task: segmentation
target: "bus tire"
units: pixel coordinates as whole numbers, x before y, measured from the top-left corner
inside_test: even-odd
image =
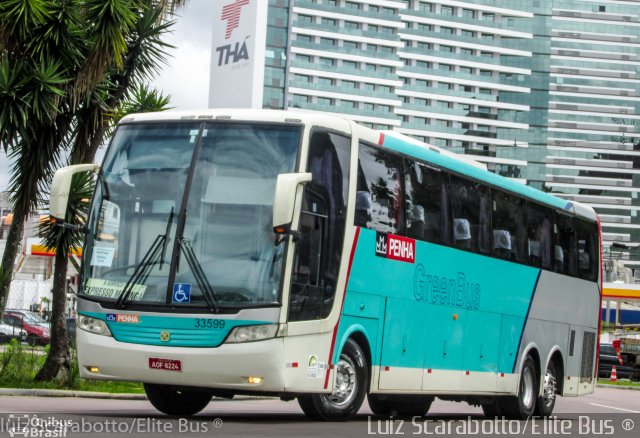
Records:
[[[537,399],[535,410],[535,415],[538,416],[547,417],[551,415],[553,411],[558,391],[558,385],[557,378],[558,374],[555,362],[554,361],[550,361],[544,376],[542,394]]]
[[[501,399],[495,398],[492,402],[488,403],[483,403],[481,406],[485,417],[489,419],[498,417],[502,416],[502,412],[500,400]]]
[[[505,397],[500,400],[500,408],[503,414],[510,418],[523,420],[530,417],[534,414],[538,393],[539,386],[538,381],[538,372],[536,368],[535,363],[531,356],[527,356],[523,364],[521,372],[517,397]]]
[[[144,383],[145,392],[152,405],[159,411],[167,415],[184,417],[194,415],[206,407],[209,403],[212,397],[211,392],[184,390],[174,389],[165,385],[152,384]]]
[[[353,339],[347,339],[339,360],[335,367],[335,376],[334,391],[330,394],[305,394],[298,396],[298,402],[304,413],[313,420],[326,421],[342,421],[354,416],[360,408],[363,402],[369,382],[369,367],[362,349]]]
[[[368,401],[370,409],[374,414],[381,415],[391,415],[405,417],[423,416],[427,414],[434,399],[432,396],[418,395],[411,394],[405,395],[368,394]]]

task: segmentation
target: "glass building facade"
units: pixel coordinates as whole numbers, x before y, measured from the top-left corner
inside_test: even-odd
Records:
[[[640,148],[637,141],[640,128],[640,2],[633,0],[489,0],[467,1],[445,0],[269,0],[265,81],[263,107],[331,111],[377,129],[390,129],[455,152],[472,155],[490,170],[568,199],[591,204],[601,216],[606,249],[616,241],[615,258],[627,259],[629,266],[640,268],[640,251],[623,249],[640,242],[640,199]]]

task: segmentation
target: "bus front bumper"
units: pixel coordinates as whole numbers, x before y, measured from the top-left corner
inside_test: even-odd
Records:
[[[280,392],[284,390],[284,375],[283,342],[282,338],[274,338],[262,341],[228,344],[223,344],[215,348],[202,348],[168,347],[118,342],[112,337],[93,334],[83,330],[78,330],[77,337],[79,370],[81,378],[101,380],[120,380],[181,386],[262,392]],[[152,359],[156,364],[159,360],[172,365],[173,370],[151,368]]]

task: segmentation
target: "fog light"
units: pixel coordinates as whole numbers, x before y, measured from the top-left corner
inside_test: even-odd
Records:
[[[90,373],[99,374],[100,372],[100,371],[99,367],[91,366],[86,367],[86,368]]]
[[[259,384],[263,382],[263,378],[261,377],[251,376],[247,378],[247,382],[250,384]]]

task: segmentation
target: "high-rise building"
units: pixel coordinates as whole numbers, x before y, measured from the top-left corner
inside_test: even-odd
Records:
[[[631,248],[640,242],[640,147],[639,143],[640,117],[640,0],[487,0],[467,1],[445,0],[222,0],[215,22],[212,73],[211,107],[229,106],[228,93],[235,106],[255,106],[335,112],[377,129],[390,129],[459,153],[468,154],[487,165],[490,170],[568,199],[591,204],[601,217],[606,248],[617,242],[608,258],[630,258],[629,265],[640,268],[640,252]],[[251,65],[258,83],[220,91],[226,75],[236,78]],[[263,11],[251,14],[252,7]],[[252,53],[251,44],[260,47]]]

